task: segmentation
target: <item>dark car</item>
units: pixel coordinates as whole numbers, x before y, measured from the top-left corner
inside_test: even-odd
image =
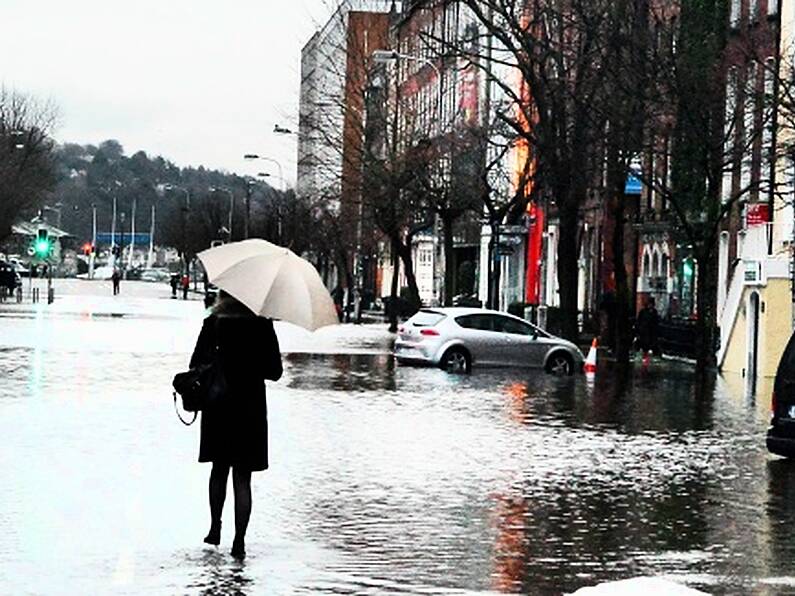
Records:
[[[795,457],[795,334],[793,334],[788,343],[780,360],[774,382],[772,401],[772,414],[771,425],[767,434],[767,448],[772,453],[786,457]]]
[[[7,289],[10,293],[21,284],[21,279],[14,266],[6,262],[0,262],[0,287],[8,288]]]

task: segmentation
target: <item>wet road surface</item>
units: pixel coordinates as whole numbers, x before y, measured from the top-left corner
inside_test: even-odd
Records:
[[[655,361],[649,370],[619,381],[602,365],[595,383],[521,370],[477,370],[470,376],[451,376],[439,370],[396,366],[389,354],[390,338],[383,328],[342,326],[310,335],[289,326],[276,327],[287,354],[284,378],[268,385],[271,469],[254,477],[254,508],[244,564],[229,557],[234,512],[228,499],[221,549],[205,548],[201,541],[209,523],[206,501],[208,467],[197,463],[198,427],[184,428],[174,416],[170,378],[185,366],[203,314],[199,302],[170,301],[162,291],[128,284],[121,299],[65,293],[53,306],[0,305],[0,437],[0,473],[5,482],[0,497],[0,592],[12,594],[199,594],[228,593],[264,594],[503,593],[560,594],[605,580],[656,574],[714,593],[795,594],[795,466],[767,455],[764,445],[769,393],[747,398],[740,382],[721,378],[697,391],[685,366]]]

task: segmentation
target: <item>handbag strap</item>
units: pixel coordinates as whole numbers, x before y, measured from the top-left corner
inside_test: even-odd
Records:
[[[176,391],[173,391],[174,403],[175,410],[179,419],[184,425],[189,426],[193,424],[198,416],[198,412],[193,412],[193,419],[189,422],[185,421],[180,414],[179,409],[177,403],[177,395]]]

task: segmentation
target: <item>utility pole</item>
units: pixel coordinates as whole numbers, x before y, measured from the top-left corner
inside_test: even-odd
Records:
[[[96,205],[92,203],[92,249],[89,258],[89,279],[94,279],[94,273],[97,244],[97,214]]]

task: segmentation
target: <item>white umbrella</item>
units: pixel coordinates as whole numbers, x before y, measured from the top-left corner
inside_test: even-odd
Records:
[[[333,301],[314,266],[288,249],[281,247],[260,239],[250,239],[219,246],[203,251],[197,255],[206,270],[209,282],[233,296],[258,315],[290,322],[313,331],[321,327],[338,323],[338,318]]]

